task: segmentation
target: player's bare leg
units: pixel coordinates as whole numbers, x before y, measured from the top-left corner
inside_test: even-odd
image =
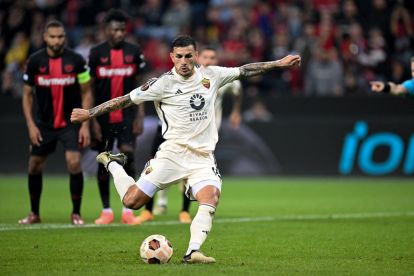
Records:
[[[183,261],[187,263],[215,263],[216,261],[213,257],[209,257],[200,252],[200,248],[206,239],[209,232],[210,232],[216,208],[219,202],[220,192],[218,188],[212,185],[208,185],[198,191],[195,197],[199,203],[199,207],[197,213],[192,222],[190,229],[191,235],[188,249],[185,257],[184,255]]]
[[[139,189],[137,185],[135,185],[135,180],[127,174],[122,166],[126,163],[126,157],[123,153],[117,154],[112,154],[108,152],[101,152],[96,158],[97,161],[105,166],[105,167],[112,175],[114,180],[114,184],[119,196],[125,207],[132,209],[139,209],[147,202],[152,198]]]
[[[41,193],[42,191],[42,174],[47,156],[36,156],[32,155],[29,159],[28,172],[28,182],[30,198],[31,206],[31,211],[28,216],[18,221],[19,224],[29,224],[40,223],[41,221],[39,210]]]

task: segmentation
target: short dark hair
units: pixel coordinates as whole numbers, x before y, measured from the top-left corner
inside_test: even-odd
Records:
[[[412,57],[411,58],[411,62],[414,62],[414,56]]]
[[[46,31],[50,28],[57,28],[59,27],[64,28],[64,27],[63,23],[57,20],[51,20],[49,21],[48,21],[45,27],[44,32],[48,32]]]
[[[119,9],[110,9],[107,13],[104,19],[105,24],[109,24],[112,21],[122,22],[126,22],[128,21],[128,17],[126,14],[126,13]]]
[[[171,52],[173,51],[175,47],[186,47],[192,45],[196,51],[196,43],[194,39],[191,36],[187,35],[180,35],[173,40],[171,44]]]
[[[199,52],[200,54],[204,51],[210,51],[217,52],[217,49],[215,47],[211,46],[206,46],[202,48]]]

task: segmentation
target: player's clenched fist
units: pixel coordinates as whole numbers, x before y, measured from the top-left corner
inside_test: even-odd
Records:
[[[81,123],[90,119],[89,112],[88,110],[79,108],[74,108],[71,114],[71,118],[70,119],[72,123]]]

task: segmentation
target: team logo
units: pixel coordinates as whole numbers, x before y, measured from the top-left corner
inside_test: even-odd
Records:
[[[131,63],[133,60],[133,56],[131,55],[126,55],[125,58],[125,60],[127,63]]]
[[[47,66],[41,66],[43,67],[39,67],[39,71],[42,73],[45,73],[47,68],[45,67]]]
[[[100,59],[101,63],[107,63],[109,59],[108,57],[101,57]]]
[[[203,97],[199,94],[194,94],[190,99],[190,105],[193,109],[197,110],[201,110],[204,106],[205,105],[205,101],[204,97]]]
[[[65,65],[64,68],[65,72],[69,73],[73,71],[74,67],[73,65],[69,64],[67,65]]]
[[[210,80],[206,78],[203,78],[203,80],[201,82],[204,87],[208,89],[210,88]]]

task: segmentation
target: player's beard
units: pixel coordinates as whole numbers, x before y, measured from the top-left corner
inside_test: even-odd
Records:
[[[55,56],[61,54],[63,50],[64,46],[64,44],[60,45],[48,45],[47,47],[53,52]]]

